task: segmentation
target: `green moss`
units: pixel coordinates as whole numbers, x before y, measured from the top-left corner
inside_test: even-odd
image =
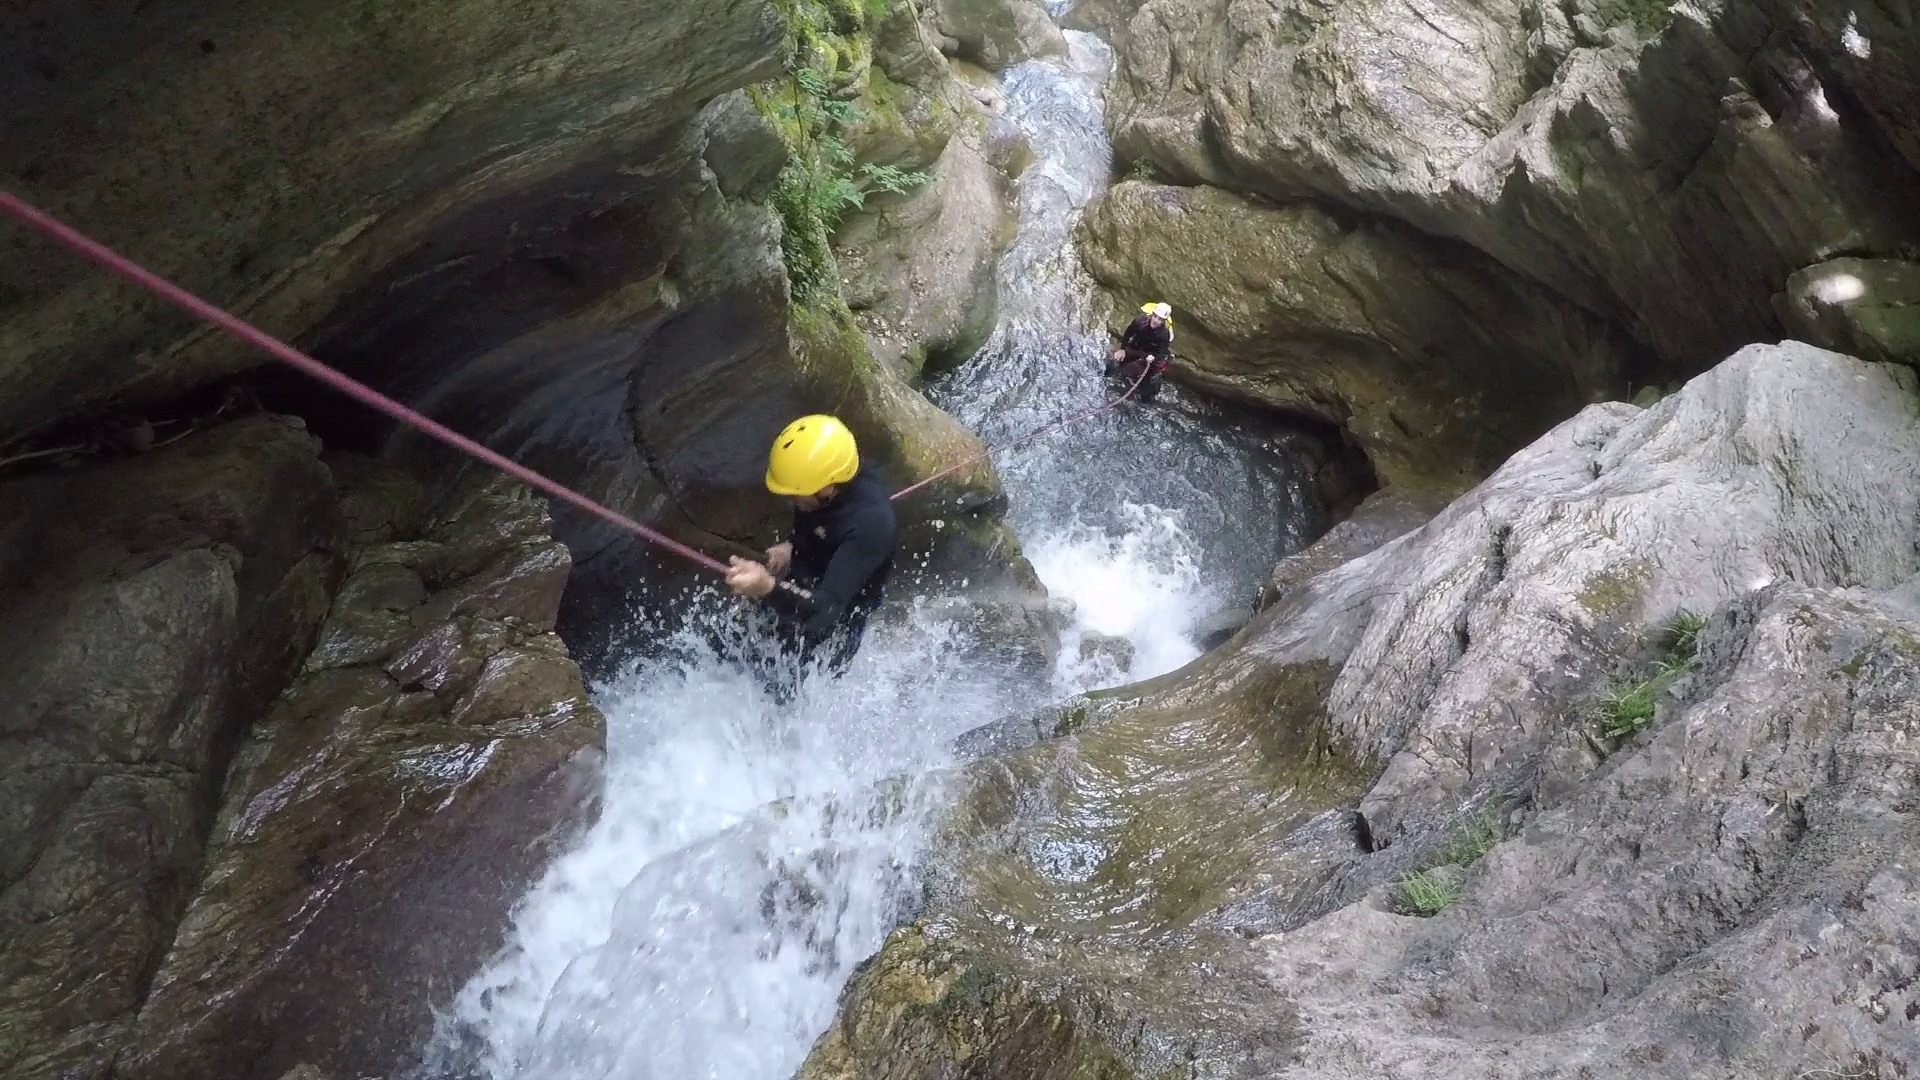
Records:
[[[1862,650],[1841,666],[1840,671],[1849,678],[1856,678],[1865,667],[1870,655],[1869,650]]]
[[[1621,567],[1605,570],[1590,577],[1576,598],[1577,602],[1594,615],[1605,617],[1621,616],[1629,613],[1641,600],[1645,586],[1651,575],[1651,566],[1644,560],[1635,560]]]
[[[1650,37],[1658,35],[1673,21],[1673,0],[1607,0],[1596,5],[1595,14],[1603,24],[1608,26],[1631,25],[1643,35]]]
[[[790,46],[786,75],[749,90],[750,101],[775,124],[789,150],[789,162],[780,175],[771,201],[783,225],[782,246],[794,299],[803,304],[822,304],[839,296],[839,271],[831,246],[831,235],[845,212],[860,207],[873,190],[904,191],[928,179],[890,166],[859,162],[847,142],[849,128],[867,117],[849,98],[866,96],[880,74],[873,69],[869,21],[877,9],[871,0],[776,0],[789,29]]]

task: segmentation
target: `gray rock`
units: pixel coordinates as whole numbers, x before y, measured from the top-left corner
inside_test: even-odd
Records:
[[[1596,405],[1557,427],[1426,524],[1299,584],[1232,643],[1177,673],[1114,693],[1065,736],[972,765],[973,789],[943,837],[943,900],[853,977],[840,1015],[801,1075],[846,1078],[916,1075],[1011,1055],[1033,1029],[1075,1033],[1047,1057],[1052,1074],[1156,1075],[1175,1067],[1204,1075],[1360,1079],[1395,1073],[1446,1078],[1796,1076],[1822,1068],[1890,1078],[1920,1053],[1908,1011],[1920,955],[1900,928],[1920,914],[1910,856],[1920,832],[1908,794],[1920,775],[1910,747],[1920,729],[1920,556],[1910,526],[1920,512],[1920,417],[1912,371],[1790,344],[1749,347],[1651,408]],[[1628,740],[1598,738],[1605,689],[1653,672],[1658,626],[1682,608],[1712,616],[1649,726]],[[1460,891],[1431,918],[1404,916],[1387,899],[1417,869]]]
[[[1079,230],[1088,268],[1097,279],[1127,294],[1160,298],[1175,308],[1177,360],[1173,377],[1223,395],[1309,415],[1349,430],[1386,483],[1458,491],[1579,406],[1607,396],[1607,389],[1640,349],[1589,312],[1469,251],[1378,220],[1356,224],[1309,202],[1270,204],[1209,187],[1181,188],[1130,181],[1114,186],[1091,207]]]
[[[1083,664],[1099,662],[1108,665],[1121,672],[1128,670],[1134,658],[1135,649],[1131,640],[1125,637],[1089,631],[1081,633],[1077,653],[1079,661]]]
[[[1213,649],[1225,643],[1249,623],[1254,612],[1252,606],[1235,604],[1222,607],[1203,617],[1194,624],[1191,635],[1203,650]]]
[[[1254,606],[1256,612],[1284,600],[1315,577],[1366,554],[1426,524],[1452,501],[1452,492],[1386,488],[1366,498],[1350,515],[1305,549],[1280,561],[1258,594]]]
[[[137,458],[24,477],[0,485],[0,503],[9,508],[0,541],[0,734],[10,746],[0,765],[0,922],[11,929],[0,953],[0,1072],[18,1076],[95,1075],[125,1044],[126,1027],[188,898],[221,777],[237,743],[289,678],[317,627],[342,561],[333,551],[341,533],[331,482],[313,440],[296,426],[256,417],[234,421]]]
[[[1355,429],[1397,474],[1427,444],[1450,403],[1490,385],[1597,400],[1595,386],[1693,374],[1705,360],[1786,332],[1881,357],[1873,338],[1775,310],[1790,277],[1837,254],[1906,259],[1916,247],[1920,132],[1910,108],[1917,37],[1902,21],[1837,0],[1772,0],[1681,5],[1582,0],[1564,4],[1261,0],[1221,7],[1206,0],[1082,4],[1082,18],[1110,31],[1120,54],[1109,113],[1119,162],[1143,161],[1163,181],[1228,189],[1265,202],[1331,214],[1357,246],[1402,248],[1394,262],[1341,266],[1337,281],[1370,300],[1384,273],[1388,297],[1410,288],[1517,340],[1491,350],[1482,334],[1437,335],[1418,356],[1433,370],[1371,381],[1375,403],[1360,407]],[[1205,329],[1237,315],[1239,290],[1192,287],[1197,282],[1270,281],[1268,244],[1156,243],[1151,266],[1128,260],[1135,233],[1092,240],[1101,281],[1126,296],[1176,291],[1202,385],[1232,388],[1345,422],[1335,404],[1354,400],[1337,373],[1378,371],[1378,359],[1355,363],[1339,288],[1306,304],[1286,346],[1224,333],[1207,359]],[[1510,429],[1476,476],[1565,414],[1564,401],[1533,410],[1534,432]],[[1322,272],[1305,246],[1295,273],[1315,289]],[[1504,420],[1525,406],[1487,399],[1476,407]],[[1616,340],[1608,350],[1564,345],[1593,339],[1596,322]],[[1514,365],[1514,375],[1482,378],[1485,356]],[[1397,300],[1367,304],[1368,322],[1393,318]],[[1429,438],[1400,441],[1387,410]],[[1400,258],[1445,269],[1407,276],[1393,268]],[[1487,301],[1506,290],[1539,298],[1508,305]],[[1342,356],[1332,379],[1315,366],[1327,355]],[[1275,305],[1296,295],[1280,277]],[[1181,229],[1172,213],[1154,223]]]
[[[967,357],[985,341],[997,313],[996,262],[1010,235],[1011,212],[1006,176],[987,161],[978,133],[971,130],[949,141],[933,168],[931,181],[903,196],[875,198],[871,211],[851,218],[835,236],[835,249],[845,281],[844,291],[877,359],[909,379],[918,376],[931,359],[936,367]]]
[[[223,9],[176,7],[161,13],[0,13],[0,36],[11,56],[41,55],[57,77],[38,76],[23,60],[11,65],[6,98],[31,103],[0,141],[13,188],[93,233],[116,240],[149,267],[291,339],[318,340],[318,324],[342,321],[385,267],[415,286],[386,296],[379,313],[390,319],[445,277],[482,309],[502,307],[489,283],[552,316],[629,279],[588,280],[621,262],[585,254],[637,225],[633,212],[652,192],[625,172],[716,96],[779,72],[786,30],[772,5],[712,6],[687,0],[637,7],[460,0],[456,7],[393,9],[362,23],[337,10],[277,2],[242,19]],[[258,350],[183,322],[109,276],[15,228],[0,234],[0,276],[13,283],[0,307],[0,329],[11,343],[0,371],[0,443],[104,402],[141,403],[264,361]],[[435,358],[432,349],[378,348],[380,373],[395,383]],[[541,256],[561,259],[576,288],[536,287],[526,271]],[[145,45],[162,38],[199,47],[154,50]],[[462,257],[460,232],[480,242]]]
[[[313,663],[251,735],[233,768],[197,888],[141,1008],[136,1036],[114,1074],[132,1080],[211,1076],[266,1079],[303,1062],[337,1075],[393,1075],[409,1064],[432,1026],[431,1007],[498,947],[509,909],[568,835],[588,820],[598,791],[605,724],[552,627],[566,582],[566,551],[545,535],[546,515],[522,487],[478,476],[456,491],[427,538],[381,545],[424,556],[440,591],[426,596],[418,573],[403,562],[369,558],[336,596],[323,641],[396,615],[422,627],[385,650]]]
[[[1067,48],[1064,38],[1040,0],[930,0],[929,6],[935,27],[951,44],[951,54],[976,63],[991,70],[1000,70],[1036,56],[1066,56]]]
[[[1920,365],[1920,264],[1903,260],[1840,258],[1805,268],[1788,277],[1785,294],[1780,298],[1781,318],[1796,334],[1818,344],[1867,359]]]

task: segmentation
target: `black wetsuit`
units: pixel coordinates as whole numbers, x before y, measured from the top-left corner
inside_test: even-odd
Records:
[[[842,673],[860,648],[868,620],[880,604],[892,570],[897,538],[897,523],[886,480],[874,470],[864,468],[843,485],[830,503],[814,511],[796,510],[787,540],[793,548],[787,579],[811,592],[805,599],[778,587],[766,600],[780,617],[776,632],[786,660],[808,665],[819,661],[835,677]],[[778,697],[791,694],[791,680],[784,676],[768,683]]]
[[[1120,347],[1125,354],[1122,364],[1143,360],[1148,361],[1147,374],[1136,395],[1142,400],[1152,400],[1158,391],[1162,377],[1170,363],[1172,331],[1164,321],[1159,327],[1149,325],[1149,315],[1143,312],[1131,322],[1121,337]],[[1111,361],[1107,367],[1110,374],[1115,370]],[[1128,373],[1129,380],[1138,377],[1137,373]]]

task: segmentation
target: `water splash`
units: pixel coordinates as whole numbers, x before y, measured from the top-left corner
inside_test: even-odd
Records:
[[[1030,675],[997,664],[989,644],[897,597],[844,678],[808,682],[793,705],[780,709],[713,649],[725,608],[697,614],[654,655],[594,691],[609,720],[609,760],[603,816],[518,906],[506,947],[445,1007],[428,1053],[427,1074],[551,1080],[785,1080],[830,1020],[843,981],[913,904],[923,840],[940,808],[952,737],[1034,705]],[[1304,475],[1265,435],[1186,410],[1122,408],[998,461],[1013,506],[1010,519],[1048,588],[1076,605],[1050,689],[1063,695],[1172,670],[1198,653],[1186,630],[1211,608],[1230,599],[1313,527]],[[989,440],[1005,438],[1102,397],[1103,328],[1070,238],[1079,213],[1105,185],[1110,164],[1100,93],[1112,53],[1090,35],[1070,34],[1071,61],[1025,63],[1006,73],[1010,117],[1031,139],[1036,159],[1020,181],[1020,226],[1000,268],[1003,316],[988,346],[935,387],[936,399]],[[1092,634],[1119,640],[1125,648],[1080,651]]]

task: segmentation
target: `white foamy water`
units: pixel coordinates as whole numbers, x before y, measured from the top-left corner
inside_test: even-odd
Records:
[[[913,607],[898,580],[889,603],[906,617],[875,620],[865,648],[842,679],[809,681],[793,704],[779,708],[686,628],[667,657],[644,660],[594,693],[610,721],[603,815],[517,907],[507,947],[445,1005],[425,1072],[490,1080],[786,1080],[830,1021],[848,974],[914,907],[924,837],[943,806],[949,741],[964,731],[1036,707],[1031,679],[981,661],[961,632]],[[1178,413],[1116,411],[1008,455],[998,463],[1013,503],[1010,518],[1044,583],[1077,608],[1051,682],[1057,695],[1164,673],[1197,655],[1186,629],[1271,560],[1268,545],[1244,537],[1306,528],[1297,484],[1255,446]],[[990,344],[935,389],[937,400],[993,441],[1103,398],[1090,287],[1068,240],[1078,213],[1106,184],[1109,162],[1099,95],[1111,54],[1098,40],[1074,33],[1072,63],[1030,62],[1007,73],[1011,119],[1031,136],[1037,160],[1020,181],[1020,229],[1000,268],[1005,310]],[[1080,652],[1086,633],[1124,639],[1125,650]]]

